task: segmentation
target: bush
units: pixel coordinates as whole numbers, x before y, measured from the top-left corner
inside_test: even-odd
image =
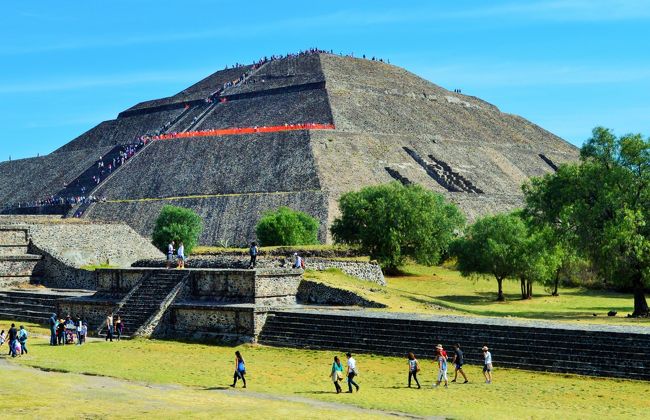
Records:
[[[183,242],[186,255],[189,255],[198,243],[198,240],[203,228],[201,218],[194,211],[185,208],[166,205],[162,209],[155,223],[153,234],[153,244],[166,254],[168,245],[173,239],[176,243]]]
[[[400,266],[404,264],[406,257],[410,257],[420,264],[429,265],[438,264],[447,253],[449,244],[464,224],[464,217],[455,205],[446,202],[443,196],[416,185],[404,186],[396,182],[390,184],[367,187],[358,192],[350,192],[343,195],[338,202],[342,217],[335,220],[331,230],[336,242],[359,246],[361,250],[377,261],[389,272],[396,272]]]
[[[318,244],[318,239],[319,221],[304,212],[293,210],[287,207],[280,207],[276,212],[270,211],[264,214],[257,224],[256,229],[257,238],[261,245],[266,246],[284,246],[307,245]]]

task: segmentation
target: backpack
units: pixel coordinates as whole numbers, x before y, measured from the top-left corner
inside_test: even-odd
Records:
[[[304,259],[301,258],[300,263],[301,269],[305,270],[303,269],[305,269],[305,264]]]

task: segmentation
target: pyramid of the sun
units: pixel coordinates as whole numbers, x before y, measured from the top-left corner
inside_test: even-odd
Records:
[[[528,178],[553,171],[556,165],[578,158],[577,148],[519,116],[502,113],[494,106],[479,99],[448,91],[403,69],[386,63],[324,54],[308,54],[271,61],[254,70],[249,66],[219,71],[174,96],[141,103],[121,113],[117,119],[103,122],[47,156],[0,163],[0,205],[5,213],[30,212],[23,204],[19,210],[13,203],[28,202],[76,192],[70,186],[86,184],[100,156],[113,158],[121,145],[131,144],[143,134],[202,131],[234,127],[259,127],[310,123],[333,124],[335,129],[312,129],[232,135],[213,135],[153,141],[99,185],[83,192],[106,199],[86,207],[82,218],[126,222],[142,234],[149,235],[161,206],[168,204],[192,208],[204,218],[205,229],[200,242],[208,245],[223,241],[238,245],[254,238],[254,225],[262,213],[283,205],[308,212],[321,220],[321,239],[326,240],[329,225],[337,213],[337,200],[342,193],[369,185],[394,181],[417,183],[445,195],[460,206],[470,220],[479,215],[509,210],[522,204],[520,185]],[[73,214],[75,210],[46,205],[35,212]],[[246,74],[244,81],[219,91],[225,83]],[[217,92],[211,104],[204,100]]]

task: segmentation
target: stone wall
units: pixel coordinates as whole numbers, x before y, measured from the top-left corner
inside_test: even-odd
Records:
[[[84,223],[80,224],[68,223],[64,224],[34,223],[29,225],[33,245],[40,250],[46,252],[58,260],[72,267],[79,268],[89,265],[105,264],[107,260],[111,266],[128,267],[134,262],[143,258],[160,258],[162,254],[150,242],[139,235],[128,226],[122,223]]]
[[[204,229],[198,242],[203,245],[214,245],[225,239],[233,245],[244,245],[255,238],[255,225],[264,212],[275,210],[281,206],[285,206],[308,213],[321,221],[319,236],[323,241],[327,234],[327,227],[323,222],[327,217],[327,198],[319,191],[300,191],[302,192],[255,193],[204,197],[194,197],[171,199],[98,203],[87,213],[93,220],[110,221],[123,221],[127,223],[140,234],[146,237],[151,236],[156,218],[165,204],[188,208],[197,212],[204,222]]]
[[[287,132],[167,140],[153,143],[120,171],[119,175],[108,180],[99,187],[98,192],[109,200],[151,199],[164,197],[203,196],[229,194],[233,195],[282,192],[289,193],[318,190],[320,186],[311,152],[308,134],[303,131]]]
[[[88,325],[89,332],[94,333],[102,326],[105,321],[107,315],[113,311],[116,306],[117,302],[109,300],[103,300],[88,298],[71,298],[58,301],[58,314],[61,316],[71,315],[73,317],[78,317],[86,321]]]
[[[340,270],[346,274],[359,279],[372,282],[382,286],[387,285],[380,266],[374,262],[343,261],[332,259],[317,257],[305,257],[306,267],[307,270],[323,271],[334,268]],[[186,262],[186,267],[191,268],[214,268],[247,269],[250,261],[249,257],[245,255],[223,254],[216,254],[212,255],[199,255],[191,256]],[[262,269],[276,269],[281,267],[281,259],[285,258],[285,262],[291,259],[292,252],[287,252],[287,256],[283,257],[272,255],[262,255],[257,258],[257,268]],[[163,259],[157,259],[155,260],[141,260],[134,263],[133,267],[164,267],[166,263]]]
[[[368,300],[350,291],[336,288],[318,282],[306,280],[302,280],[299,287],[297,297],[298,303],[305,304],[344,306],[359,306],[371,308],[385,308],[387,305]]]
[[[167,317],[160,324],[166,326],[166,330],[161,327],[153,336],[164,334],[165,337],[184,338],[195,340],[204,340],[215,339],[220,341],[255,342],[255,331],[261,330],[261,326],[256,327],[257,318],[253,306],[230,306],[216,307],[212,305],[202,305],[194,303],[179,303],[172,306]]]

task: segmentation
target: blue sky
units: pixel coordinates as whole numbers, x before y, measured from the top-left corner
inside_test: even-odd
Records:
[[[604,125],[621,134],[637,131],[650,136],[650,0],[416,1],[263,1],[230,2],[199,0],[170,1],[158,0],[113,0],[109,2],[64,1],[5,2],[0,18],[0,140],[0,161],[46,154],[104,120],[115,118],[119,112],[140,101],[171,95],[230,63],[252,61],[265,55],[293,52],[313,46],[338,52],[380,56],[448,89],[461,88],[464,93],[477,96],[498,106],[502,111],[519,114],[579,146],[588,137],[593,126]]]

